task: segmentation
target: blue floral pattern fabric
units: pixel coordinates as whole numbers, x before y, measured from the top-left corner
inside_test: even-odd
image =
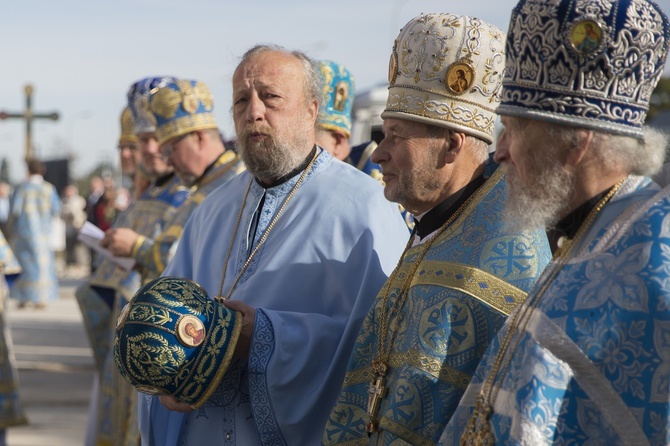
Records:
[[[498,392],[491,418],[496,444],[551,444],[664,445],[670,442],[670,279],[670,190],[661,191],[647,179],[629,177],[615,196],[598,215],[592,227],[562,267],[557,261],[551,263],[544,277],[556,271],[553,281],[547,283],[541,278],[526,302],[531,302],[533,293],[546,287],[536,307],[529,313],[528,322],[517,329],[504,359],[510,367],[494,378],[494,392]],[[458,443],[474,410],[475,402],[499,352],[501,340],[510,328],[506,325],[491,344],[454,416],[443,433],[440,444],[449,445]]]

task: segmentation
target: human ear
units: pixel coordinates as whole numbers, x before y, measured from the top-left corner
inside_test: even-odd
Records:
[[[577,145],[575,147],[571,147],[567,152],[565,161],[567,165],[575,166],[581,163],[585,156],[591,148],[594,137],[593,131],[587,130],[579,130],[579,137]]]
[[[465,136],[463,133],[446,130],[445,131],[449,133],[444,137],[444,152],[445,162],[448,164],[454,163],[458,157],[462,152],[465,142]]]

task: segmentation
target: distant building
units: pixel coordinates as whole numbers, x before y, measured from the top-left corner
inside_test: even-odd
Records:
[[[350,139],[352,147],[373,140],[378,143],[383,139],[382,124],[381,114],[385,108],[388,95],[388,85],[385,83],[362,92],[356,94],[352,109],[352,134]]]

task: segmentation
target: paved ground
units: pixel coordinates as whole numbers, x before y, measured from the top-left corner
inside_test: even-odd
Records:
[[[21,397],[29,419],[29,425],[8,429],[8,446],[62,446],[83,445],[87,420],[88,405],[94,369],[92,356],[82,323],[81,314],[74,295],[74,290],[82,281],[74,278],[83,276],[76,271],[69,271],[61,281],[60,300],[49,304],[45,310],[17,309],[16,301],[10,300],[6,316],[13,338],[16,361],[19,371]]]

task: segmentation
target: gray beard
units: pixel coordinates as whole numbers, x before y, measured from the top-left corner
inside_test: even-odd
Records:
[[[285,175],[298,166],[304,159],[306,154],[295,148],[304,147],[308,142],[302,135],[296,136],[292,142],[284,142],[277,139],[274,135],[270,135],[259,142],[248,143],[245,135],[238,139],[239,154],[247,169],[253,176],[265,182],[271,182]]]
[[[507,195],[503,215],[506,225],[516,231],[524,231],[545,230],[555,225],[561,214],[566,208],[573,189],[573,174],[566,172],[558,163],[544,169],[545,171],[533,174],[529,184],[523,185],[514,174],[510,175],[506,165],[502,166],[508,176],[507,185]]]

